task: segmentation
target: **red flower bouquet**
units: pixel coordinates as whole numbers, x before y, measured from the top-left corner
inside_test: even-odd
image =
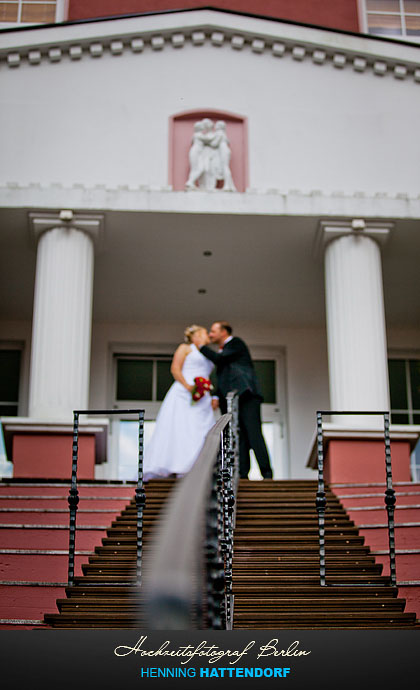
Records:
[[[192,399],[192,404],[196,403],[208,392],[212,391],[213,387],[210,380],[200,376],[199,377],[195,377],[193,390],[191,391]]]

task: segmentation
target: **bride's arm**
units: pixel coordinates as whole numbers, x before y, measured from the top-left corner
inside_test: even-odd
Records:
[[[186,344],[180,344],[174,354],[171,366],[171,373],[175,380],[181,383],[190,393],[193,389],[193,385],[189,385],[182,374],[182,369],[184,361],[187,355],[190,351],[190,346]]]

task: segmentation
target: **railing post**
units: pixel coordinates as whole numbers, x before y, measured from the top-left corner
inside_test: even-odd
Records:
[[[226,621],[227,629],[233,629],[234,597],[232,592],[233,570],[233,547],[234,529],[236,521],[236,501],[235,497],[239,478],[239,421],[238,396],[236,391],[231,391],[227,397],[227,410],[231,417],[229,424],[225,433],[225,439],[227,466],[225,485],[225,495],[226,527],[227,533],[225,536],[227,547],[225,557],[226,601],[226,608],[227,612]]]
[[[139,415],[138,440],[138,477],[137,486],[135,492],[135,499],[137,511],[137,530],[136,553],[136,560],[137,584],[141,586],[142,574],[142,558],[143,536],[143,513],[146,501],[146,495],[144,490],[143,475],[144,436],[144,410],[140,410]]]
[[[232,450],[232,479],[235,495],[237,489],[239,478],[239,403],[237,391],[233,391],[227,394],[227,411],[232,417],[229,427],[229,432],[230,446]],[[236,510],[234,510],[233,517],[233,523],[235,526],[236,514]]]
[[[316,496],[316,508],[318,515],[319,545],[320,569],[320,585],[325,587],[326,583],[325,543],[325,521],[326,499],[324,480],[323,451],[323,442],[322,413],[317,411],[317,445],[318,467],[318,488]]]
[[[218,498],[218,479],[220,475],[220,451],[219,454],[219,459],[213,470],[212,488],[207,509],[205,550],[206,558],[206,579],[207,601],[207,621],[211,629],[221,630],[225,628],[224,612],[224,601],[225,583],[223,561],[220,552],[220,504]]]
[[[145,503],[145,495],[143,485],[143,456],[144,434],[144,410],[135,409],[129,410],[111,409],[113,410],[74,410],[73,415],[72,475],[71,478],[71,486],[68,498],[70,516],[69,527],[68,577],[68,585],[72,586],[74,582],[75,558],[76,526],[76,516],[79,500],[77,485],[78,448],[79,436],[79,415],[87,415],[139,414],[138,465],[139,470],[135,498],[137,509],[137,577],[139,584],[141,580],[141,568],[143,528],[142,524],[143,518],[143,511]]]
[[[225,595],[226,589],[226,555],[229,547],[227,538],[226,523],[225,488],[224,482],[226,469],[227,457],[225,442],[225,430],[222,430],[220,438],[220,448],[216,470],[217,519],[217,535],[218,547],[217,556],[218,566],[223,574],[223,590],[217,594],[217,602],[222,629],[226,629],[227,616],[226,599]]]
[[[388,412],[384,414],[385,459],[386,473],[386,484],[387,486],[384,499],[386,507],[388,519],[389,552],[390,568],[390,572],[391,586],[397,587],[396,574],[395,541],[395,530],[394,515],[396,499],[392,484],[392,476],[391,453],[389,428],[390,426],[390,416]]]
[[[222,549],[224,557],[225,577],[226,588],[225,593],[226,625],[226,629],[232,630],[233,608],[232,581],[233,545],[233,521],[232,519],[235,501],[234,493],[232,489],[232,464],[233,460],[232,456],[233,452],[230,444],[231,432],[229,427],[223,431],[225,465],[222,470],[223,490],[223,530]],[[232,424],[232,419],[228,424]]]
[[[68,500],[70,516],[69,521],[69,548],[68,571],[68,586],[73,586],[74,581],[75,559],[76,520],[76,515],[79,501],[79,497],[77,487],[77,474],[78,452],[79,415],[78,411],[74,411],[73,426],[72,464],[71,487],[69,493]]]
[[[324,487],[323,442],[322,415],[384,415],[384,433],[386,478],[385,503],[388,519],[388,529],[390,572],[391,586],[396,587],[397,583],[396,575],[395,530],[394,514],[396,501],[395,492],[392,486],[392,473],[390,431],[390,413],[386,411],[317,411],[317,446],[318,468],[318,488],[316,500],[316,507],[318,514],[320,563],[320,586],[326,586],[325,543],[325,520],[326,496]]]

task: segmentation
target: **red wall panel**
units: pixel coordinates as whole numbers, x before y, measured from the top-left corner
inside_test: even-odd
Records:
[[[359,28],[357,5],[357,0],[213,0],[209,2],[197,2],[197,0],[69,0],[69,10],[68,19],[73,20],[147,12],[157,12],[167,10],[195,8],[210,6],[234,11],[245,12],[344,30],[358,32]]]

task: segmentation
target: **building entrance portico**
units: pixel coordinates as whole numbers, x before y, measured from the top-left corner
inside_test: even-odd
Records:
[[[92,207],[82,211],[104,216],[103,240],[94,252],[94,269],[89,397],[88,407],[99,409],[115,403],[115,373],[112,362],[114,353],[164,356],[168,362],[187,325],[195,321],[207,326],[215,319],[229,318],[237,334],[244,338],[256,360],[271,359],[273,350],[284,352],[284,378],[276,372],[276,386],[281,395],[280,417],[276,417],[278,404],[262,406],[266,430],[277,428],[274,438],[288,451],[277,455],[279,476],[292,476],[313,476],[305,464],[315,424],[316,409],[330,409],[327,334],[324,301],[324,259],[314,249],[318,228],[324,219],[333,227],[349,203],[339,198],[317,198],[318,215],[302,215],[302,210],[309,199],[290,195],[286,198],[268,194],[263,203],[259,195],[221,197],[196,191],[188,198],[182,193],[128,194],[136,208],[131,211],[108,210],[102,191],[90,202]],[[392,236],[382,249],[383,291],[388,347],[392,351],[404,340],[412,359],[420,349],[414,331],[410,334],[418,308],[418,294],[413,288],[418,273],[412,244],[418,242],[415,219],[402,218],[394,214]],[[28,418],[29,388],[30,332],[33,283],[21,286],[12,263],[2,260],[3,278],[8,281],[11,293],[20,294],[20,321],[10,323],[9,304],[0,298],[4,342],[17,341],[25,343],[22,353],[22,391],[28,390],[19,400],[19,418]],[[3,224],[13,230],[13,240],[23,264],[36,266],[36,253],[26,234],[25,223],[27,217],[17,210],[1,210]],[[96,476],[117,476],[113,445],[108,451],[106,465],[96,465]],[[383,199],[371,200],[371,216],[366,222],[380,224],[388,205]],[[144,400],[151,422],[155,418],[160,400]],[[398,327],[402,303],[404,307],[405,336]],[[354,199],[354,212],[347,222],[359,217],[360,208]],[[196,215],[190,204],[199,204],[207,212]],[[127,192],[121,192],[127,206]],[[271,214],[262,213],[269,206]]]

